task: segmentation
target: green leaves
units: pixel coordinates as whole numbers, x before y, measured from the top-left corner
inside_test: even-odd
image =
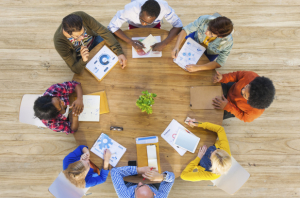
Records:
[[[142,91],[142,94],[144,94],[140,96],[136,103],[136,104],[142,111],[143,112],[147,112],[148,114],[152,114],[153,110],[152,111],[152,106],[154,103],[154,97],[158,96],[157,95],[153,93],[149,93],[146,89],[145,91]]]

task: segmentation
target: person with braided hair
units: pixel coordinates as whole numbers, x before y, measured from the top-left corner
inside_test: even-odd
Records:
[[[44,123],[46,127],[56,132],[63,132],[67,134],[73,133],[77,131],[79,126],[78,116],[82,112],[84,107],[83,102],[83,97],[81,85],[79,82],[73,81],[69,81],[67,82],[55,84],[48,88],[45,93],[34,102],[34,107],[33,107],[35,115],[38,118]],[[77,98],[69,107],[69,95],[74,92],[76,92]]]
[[[190,119],[188,123],[191,127],[197,126],[217,133],[219,139],[215,143],[214,145],[207,148],[206,145],[200,148],[197,156],[194,160],[190,162],[181,174],[181,178],[184,180],[190,181],[213,180],[219,178],[222,174],[226,174],[230,168],[232,163],[231,158],[231,154],[229,144],[224,128],[221,126],[207,122],[204,123],[198,122],[194,119]],[[196,172],[192,171],[197,168]]]

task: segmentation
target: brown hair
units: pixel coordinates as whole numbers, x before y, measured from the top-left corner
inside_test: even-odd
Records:
[[[84,165],[82,161],[79,161],[69,164],[68,168],[65,170],[63,172],[67,179],[73,184],[77,187],[81,188],[85,188],[86,183],[85,182],[85,178],[87,173],[87,169]]]
[[[210,21],[208,25],[208,29],[214,34],[215,34],[219,37],[225,37],[229,35],[230,35],[233,30],[233,24],[231,20],[226,17],[222,16],[223,17],[218,17]]]

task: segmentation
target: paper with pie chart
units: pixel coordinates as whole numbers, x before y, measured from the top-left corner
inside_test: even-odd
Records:
[[[183,46],[180,50],[176,59],[172,60],[176,63],[183,69],[186,70],[185,67],[187,65],[193,64],[197,64],[200,58],[203,54],[205,51],[207,49],[195,41],[191,38],[188,38]]]
[[[89,72],[90,72],[96,77],[98,81],[101,81],[110,70],[115,66],[118,61],[118,58],[105,44],[92,59],[87,63],[86,68]]]
[[[162,57],[162,52],[156,52],[151,50],[146,53],[143,49],[137,50],[136,51],[134,47],[132,47],[132,58],[141,58],[158,57]],[[145,38],[148,38],[146,37],[132,37],[132,40],[138,40],[142,42]],[[154,36],[154,38],[155,38],[157,42],[161,42],[161,36]]]
[[[103,133],[102,133],[95,143],[91,149],[91,153],[92,152],[98,156],[103,159],[105,149],[109,149],[111,151],[112,155],[111,154],[110,164],[114,167],[116,166],[119,161],[126,151],[126,148],[121,145],[112,139],[107,135]]]

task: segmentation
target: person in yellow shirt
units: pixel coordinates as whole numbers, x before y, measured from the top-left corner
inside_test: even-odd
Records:
[[[188,165],[181,174],[181,178],[184,180],[190,181],[213,180],[219,178],[221,175],[226,173],[230,169],[231,165],[231,154],[229,144],[224,128],[221,126],[207,122],[201,124],[199,121],[198,125],[193,124],[198,122],[194,119],[189,120],[189,125],[192,127],[196,126],[201,127],[217,133],[219,140],[216,141],[214,145],[207,148],[206,146],[200,147],[197,157],[192,161]],[[193,172],[194,169],[197,169],[197,172]]]

